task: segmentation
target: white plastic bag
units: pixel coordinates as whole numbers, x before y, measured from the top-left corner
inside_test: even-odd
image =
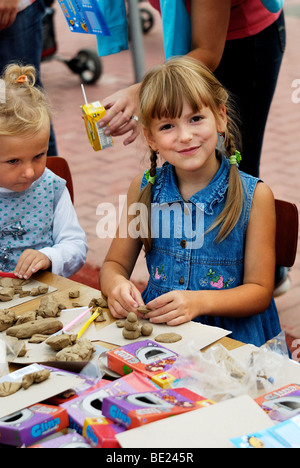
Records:
[[[250,355],[246,362],[240,362],[234,357],[220,344],[216,344],[204,352],[198,351],[191,348],[189,357],[179,357],[172,369],[177,378],[172,387],[186,387],[202,396],[217,402],[242,395],[247,394],[254,398],[261,392],[266,393],[281,385],[281,380],[284,375],[284,371],[288,358],[288,354],[283,335],[278,336],[260,348],[256,348]]]
[[[6,351],[6,343],[0,334],[0,377],[4,376],[4,375],[8,374],[9,370],[8,365]]]

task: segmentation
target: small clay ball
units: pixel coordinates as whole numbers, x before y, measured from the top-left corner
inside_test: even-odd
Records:
[[[124,328],[123,329],[122,334],[125,339],[135,339],[139,337],[140,335],[140,331],[139,329],[134,331],[130,331]]]
[[[145,306],[141,306],[137,308],[137,310],[139,313],[146,314],[151,311]]]
[[[147,336],[151,335],[151,334],[153,330],[153,326],[149,323],[145,323],[147,324],[143,324],[141,328],[141,332],[143,336]]]
[[[125,320],[124,319],[120,319],[116,321],[116,326],[119,328],[123,328],[125,323]]]
[[[125,329],[130,331],[134,331],[139,329],[139,323],[137,322],[133,322],[125,321],[124,325]]]
[[[130,312],[127,317],[127,320],[130,322],[136,322],[137,320],[137,316],[134,312]]]

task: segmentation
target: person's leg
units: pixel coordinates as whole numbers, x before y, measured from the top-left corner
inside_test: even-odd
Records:
[[[43,0],[36,0],[33,4],[22,11],[18,13],[15,21],[12,26],[4,30],[0,31],[0,74],[2,74],[4,69],[8,64],[13,63],[29,64],[34,66],[37,71],[37,85],[42,87],[40,75],[40,67],[42,51],[42,22],[45,11]],[[52,124],[51,130],[48,155],[57,155],[55,136]]]
[[[238,40],[227,41],[222,60],[215,73],[218,78],[231,94],[239,111],[242,131],[242,161],[240,169],[254,176],[259,176],[259,171],[261,152],[265,128],[269,111],[275,90],[285,47],[285,25],[283,12],[279,19],[272,25],[257,35]]]

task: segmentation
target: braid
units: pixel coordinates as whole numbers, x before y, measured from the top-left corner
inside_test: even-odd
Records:
[[[156,175],[157,162],[158,156],[157,158],[157,154],[151,147],[151,153],[150,160],[151,164],[150,169],[150,176],[153,177]]]
[[[152,248],[151,227],[151,215],[152,183],[148,182],[147,184],[141,192],[139,197],[138,202],[145,205],[146,209],[141,211],[140,214],[141,223],[140,225],[141,239],[144,245],[145,250],[146,254]],[[150,160],[151,164],[149,172],[151,177],[155,177],[156,173],[157,165],[157,161],[158,157],[156,152],[151,149]],[[144,237],[144,233],[148,235]],[[145,216],[142,215],[145,214]]]

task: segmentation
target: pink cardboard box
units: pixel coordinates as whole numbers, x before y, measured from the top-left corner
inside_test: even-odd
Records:
[[[104,417],[98,418],[86,418],[84,424],[83,431],[83,435],[91,445],[94,448],[120,448],[120,445],[115,436],[120,433],[125,431],[125,428]]]
[[[34,445],[29,446],[28,448],[92,448],[86,439],[79,434],[74,432],[69,434],[58,436],[46,441],[42,441]]]
[[[158,343],[150,340],[146,340],[142,341],[137,341],[107,352],[107,367],[121,375],[126,375],[133,371],[138,371],[151,378],[156,375],[169,370],[174,364],[178,356],[175,352],[168,349],[162,346]]]
[[[61,407],[67,410],[70,422],[70,428],[75,429],[78,433],[82,434],[83,425],[86,418],[102,418],[102,402],[104,397],[115,395],[122,395],[144,391],[154,390],[157,387],[147,377],[137,373],[133,373],[113,381],[97,389],[88,392],[66,403],[62,403]]]
[[[103,413],[106,417],[128,429],[134,428],[157,420],[176,415],[214,404],[214,402],[203,397],[185,388],[178,388],[174,389],[161,389],[153,391],[144,392],[127,395],[123,395],[104,398],[103,403]]]
[[[69,419],[66,409],[50,405],[42,404],[36,404],[0,419],[0,443],[19,447],[24,445],[26,446],[34,444],[38,440],[44,438],[49,435],[60,431],[69,426]]]

